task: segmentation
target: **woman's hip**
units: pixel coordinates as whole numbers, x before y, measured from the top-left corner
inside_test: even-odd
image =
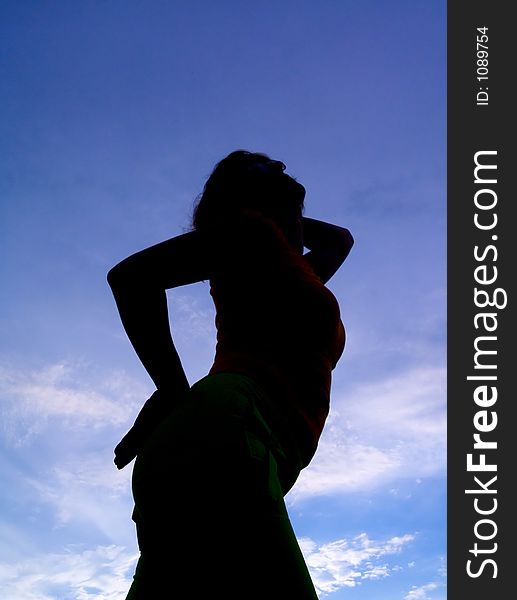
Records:
[[[194,385],[183,401],[155,431],[137,458],[134,466],[132,483],[137,515],[146,515],[146,519],[154,518],[152,514],[200,512],[210,520],[217,512],[237,514],[246,510],[281,510],[284,495],[299,475],[299,464],[288,455],[257,407],[257,399],[260,389],[245,376],[225,373],[207,376]]]
[[[159,469],[162,473],[168,466],[177,468],[181,462],[198,469],[228,461],[234,454],[238,456],[240,452],[260,460],[264,459],[267,452],[271,452],[278,466],[283,493],[287,492],[298,475],[300,468],[299,456],[291,443],[285,443],[286,436],[271,427],[271,403],[260,386],[247,376],[231,373],[220,373],[206,376],[193,385],[181,402],[151,436],[136,461],[133,475],[138,479],[146,471],[150,474]],[[268,416],[264,417],[264,407]]]

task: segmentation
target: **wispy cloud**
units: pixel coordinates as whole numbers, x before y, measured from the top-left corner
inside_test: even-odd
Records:
[[[0,564],[0,584],[4,597],[20,600],[54,600],[59,597],[74,600],[124,600],[130,586],[137,555],[118,545],[108,545],[85,550],[71,546],[67,547],[64,552],[36,554],[16,563],[5,562]],[[343,539],[319,545],[309,538],[303,538],[299,541],[320,598],[344,588],[354,587],[369,580],[388,577],[397,571],[396,565],[389,565],[390,556],[398,555],[415,537],[409,534],[384,540],[372,540],[364,533],[350,540]],[[426,592],[436,588],[439,584],[428,584],[419,588],[414,587],[404,600],[427,600]]]
[[[183,337],[187,340],[192,340],[192,338],[205,338],[211,342],[215,339],[215,311],[211,303],[210,305],[207,289],[200,300],[200,295],[186,293],[179,290],[174,290],[170,292],[171,314],[174,323],[174,330],[175,336]]]
[[[51,508],[55,527],[63,527],[69,525],[99,532],[103,534],[106,539],[114,541],[127,540],[130,535],[134,539],[133,525],[130,519],[133,504],[130,495],[130,485],[131,469],[118,471],[113,464],[110,457],[99,455],[90,455],[85,457],[79,456],[52,467],[38,478],[30,478],[29,483],[37,495],[38,500],[43,502]]]
[[[445,426],[445,370],[440,368],[417,368],[377,382],[357,386],[344,394],[336,394],[333,399],[332,410],[317,453],[311,465],[305,469],[288,497],[290,503],[307,497],[363,490],[405,478],[421,478],[443,472],[445,468]],[[149,391],[141,384],[120,372],[96,380],[78,365],[60,362],[39,370],[26,371],[0,366],[0,392],[4,400],[2,406],[2,424],[4,436],[11,445],[19,445],[44,430],[48,422],[58,423],[69,432],[82,428],[99,429],[106,426],[120,427],[134,416]],[[104,472],[98,465],[88,469],[90,474]],[[87,464],[83,459],[80,463],[84,475]],[[80,481],[75,463],[74,477],[76,482]],[[118,481],[109,476],[105,480]]]
[[[70,546],[66,552],[35,555],[21,562],[0,564],[0,585],[3,597],[20,600],[56,600],[56,598],[66,598],[72,600],[123,600],[130,586],[132,574],[137,557],[135,553],[129,553],[122,547],[112,545],[110,546],[99,546],[92,550],[79,551]]]
[[[208,372],[212,364],[215,352],[216,339],[215,318],[215,310],[208,292],[208,281],[189,286],[187,293],[181,289],[174,289],[169,292],[170,320],[175,343],[182,360],[188,379],[192,383],[205,376]]]
[[[58,422],[70,431],[86,427],[100,428],[106,426],[118,426],[126,423],[142,403],[149,391],[136,381],[121,373],[114,373],[99,380],[80,365],[62,361],[34,371],[10,366],[0,365],[0,391],[3,401],[1,409],[2,423],[5,438],[12,445],[20,445],[44,430],[49,421]]]
[[[310,496],[360,490],[402,477],[421,477],[438,471],[443,467],[444,437],[444,372],[439,369],[418,369],[372,384],[357,387],[344,397],[337,398],[315,461],[302,475],[291,495],[291,502]],[[44,428],[46,422],[66,424],[70,428],[100,428],[105,425],[117,426],[127,421],[146,393],[142,386],[121,373],[94,379],[79,366],[63,362],[30,372],[4,367],[0,372],[0,389],[5,399],[3,412],[10,420],[12,438],[20,444],[22,425],[32,427],[32,434],[48,435]],[[134,539],[133,525],[130,520],[129,468],[120,472],[113,468],[111,458],[83,444],[83,439],[66,459],[51,463],[43,474],[26,476],[39,501],[52,508],[50,527],[72,527],[76,530],[98,531],[108,542],[125,543],[129,548]],[[43,554],[28,560],[0,565],[0,579],[5,596],[27,600],[48,600],[55,598],[118,600],[124,598],[130,583],[130,569],[134,566],[135,554],[114,545],[79,551],[70,548],[64,553]],[[394,574],[401,567],[390,563],[389,557],[398,554],[415,538],[409,534],[380,541],[363,534],[351,539],[341,539],[321,544],[304,537],[299,542],[318,590],[321,596]],[[432,582],[410,589],[404,600],[428,600],[440,584]]]
[[[315,457],[310,466],[302,472],[298,481],[289,495],[289,502],[295,502],[305,497],[355,491],[371,488],[401,479],[426,477],[443,472],[445,468],[446,454],[445,370],[440,368],[419,368],[370,384],[358,386],[348,392],[346,396],[334,398],[332,411]]]
[[[320,545],[309,538],[301,538],[299,542],[316,588],[320,595],[324,596],[345,587],[354,587],[367,580],[377,579],[387,577],[397,569],[386,562],[386,557],[400,553],[404,547],[414,539],[414,535],[407,534],[382,541],[370,539],[365,532],[349,540],[342,539]]]
[[[415,177],[415,173],[403,173],[391,174],[382,179],[377,178],[349,192],[347,196],[347,210],[354,215],[367,216],[371,219],[373,216],[391,220],[399,219],[403,216],[423,213],[441,218],[445,201],[446,194],[443,181],[436,178],[429,178]]]
[[[8,475],[10,500],[21,504],[32,511],[42,511],[50,529],[65,528],[63,535],[80,532],[90,532],[99,535],[101,542],[134,543],[134,528],[131,521],[130,468],[118,471],[113,463],[113,447],[138,410],[149,393],[145,386],[121,372],[99,374],[93,366],[67,362],[60,362],[38,369],[30,370],[3,365],[0,369],[0,391],[2,398],[0,431],[7,446],[4,460]]]

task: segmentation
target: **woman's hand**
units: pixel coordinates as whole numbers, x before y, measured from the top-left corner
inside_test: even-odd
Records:
[[[128,432],[122,439],[115,449],[115,457],[114,462],[118,469],[122,469],[135,458],[158,425],[169,415],[174,405],[171,401],[170,394],[157,390],[153,394],[145,403],[138,415],[134,424]]]
[[[348,229],[335,225],[306,217],[302,217],[301,221],[302,225],[303,239],[304,246],[310,250],[304,256],[305,260],[309,263],[322,282],[325,283],[332,277],[347,257],[354,243],[354,239]]]

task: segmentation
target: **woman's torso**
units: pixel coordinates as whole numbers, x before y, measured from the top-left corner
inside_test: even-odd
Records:
[[[217,342],[215,360],[209,373],[234,372],[247,375],[260,383],[292,426],[299,445],[305,466],[313,456],[329,409],[331,373],[344,349],[345,335],[336,298],[321,282],[304,258],[289,245],[280,231],[271,220],[255,215],[244,215],[226,224],[221,245],[215,250],[218,267],[210,281],[212,295],[216,309]]]

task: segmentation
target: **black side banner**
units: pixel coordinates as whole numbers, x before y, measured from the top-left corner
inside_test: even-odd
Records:
[[[501,600],[514,597],[517,572],[516,556],[517,423],[515,417],[517,364],[515,314],[516,293],[517,225],[515,214],[517,183],[515,92],[515,23],[510,14],[512,2],[494,1],[490,2],[450,0],[448,6],[448,505],[448,597],[453,600]]]

